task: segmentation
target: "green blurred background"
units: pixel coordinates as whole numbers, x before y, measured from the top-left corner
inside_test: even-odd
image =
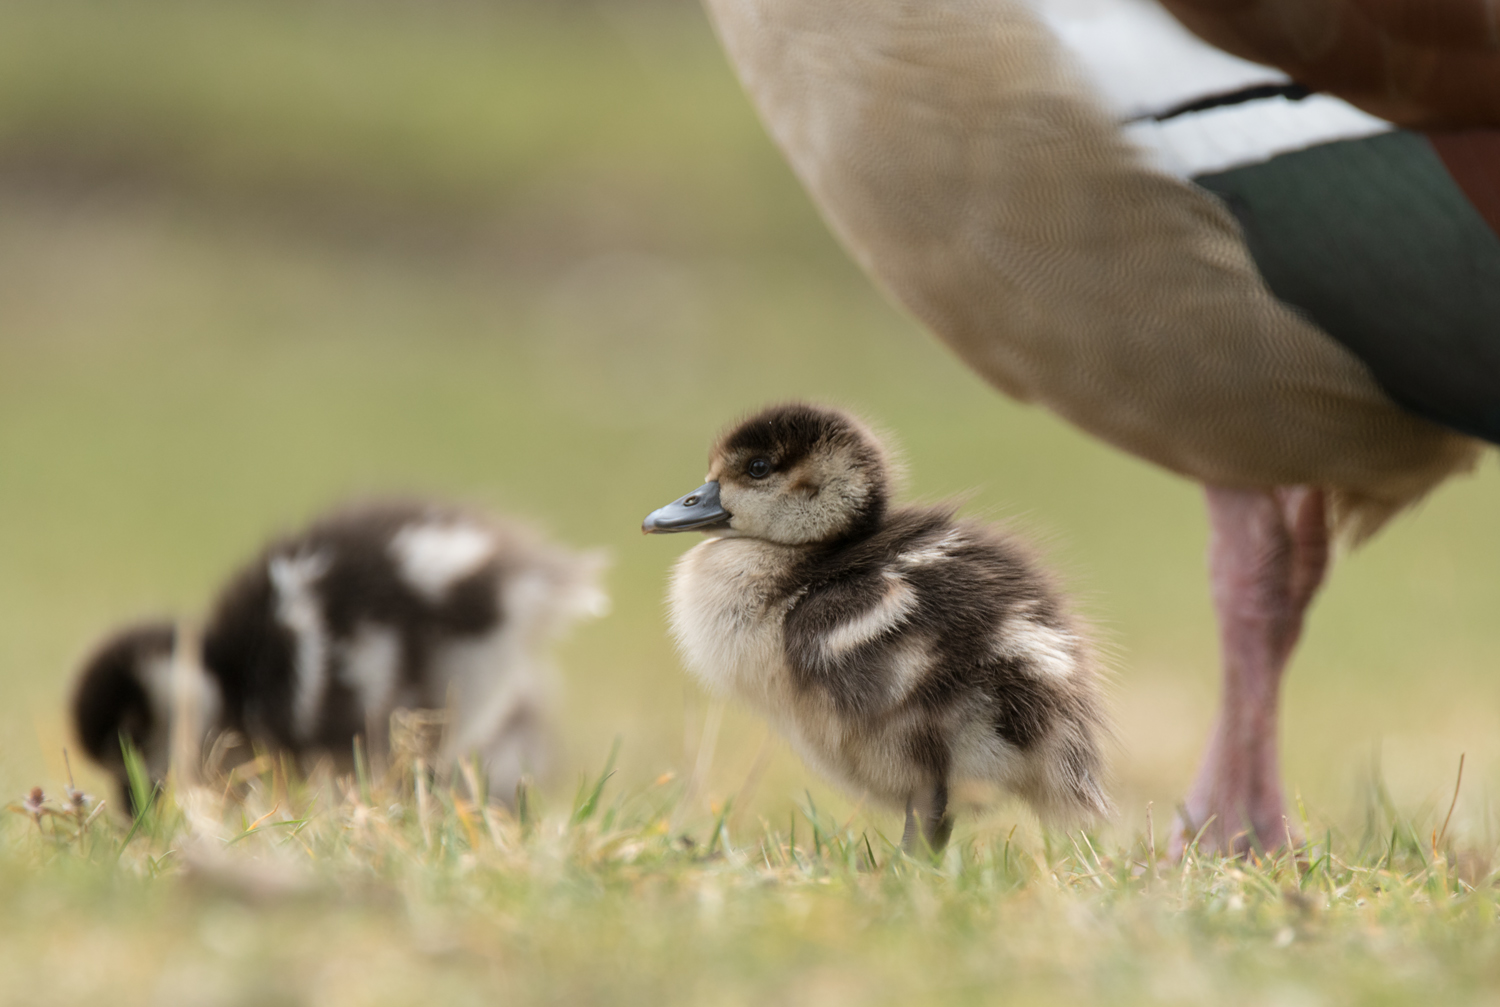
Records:
[[[696,765],[710,704],[684,675],[665,634],[662,599],[668,567],[690,540],[641,537],[640,517],[699,483],[711,435],[764,401],[806,395],[857,408],[900,440],[915,499],[966,498],[968,514],[1009,522],[1040,542],[1097,630],[1111,667],[1119,736],[1116,789],[1124,826],[1138,826],[1150,800],[1161,824],[1189,780],[1216,701],[1216,651],[1204,579],[1205,524],[1197,489],[994,394],[877,293],[839,251],[757,124],[695,4],[662,0],[222,2],[13,0],[0,6],[0,796],[61,779],[68,678],[94,638],[120,620],[155,612],[199,613],[219,580],[264,538],[349,495],[395,490],[446,494],[520,516],[565,542],[611,549],[614,615],[581,629],[563,649],[564,790],[622,737],[622,780],[629,786]],[[1460,752],[1469,754],[1460,827],[1491,836],[1488,794],[1500,765],[1500,476],[1490,455],[1475,478],[1456,480],[1336,568],[1288,682],[1283,730],[1288,780],[1318,816],[1354,823],[1376,762],[1403,810],[1445,801]],[[701,802],[720,800],[742,787],[766,728],[732,708],[724,719]],[[847,810],[780,745],[749,809],[780,821],[808,786],[820,804]]]

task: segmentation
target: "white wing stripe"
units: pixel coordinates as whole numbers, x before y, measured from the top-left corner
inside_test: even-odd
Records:
[[[1296,102],[1280,97],[1218,107],[1174,117],[1164,121],[1140,121],[1125,125],[1125,135],[1145,151],[1159,169],[1185,179],[1266,161],[1277,155],[1335,141],[1367,137],[1392,130],[1392,125],[1331,96],[1318,94]]]
[[[823,641],[824,652],[831,657],[840,656],[878,637],[901,624],[917,606],[918,599],[915,591],[902,577],[886,572],[887,588],[882,597],[872,609],[830,631]]]

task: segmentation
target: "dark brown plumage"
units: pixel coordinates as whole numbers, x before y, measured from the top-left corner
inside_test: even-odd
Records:
[[[1500,125],[1500,8],[1488,0],[1300,0],[1292,4],[1260,0],[1163,0],[1163,5],[1200,36],[1220,48],[1255,62],[1275,65],[1314,90],[1336,94],[1378,116],[1408,127],[1446,129]]]

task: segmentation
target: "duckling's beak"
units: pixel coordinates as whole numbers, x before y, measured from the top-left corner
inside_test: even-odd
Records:
[[[645,518],[642,525],[643,533],[664,533],[681,532],[727,525],[731,515],[722,508],[720,501],[720,484],[716,481],[711,481],[687,495],[654,511]]]

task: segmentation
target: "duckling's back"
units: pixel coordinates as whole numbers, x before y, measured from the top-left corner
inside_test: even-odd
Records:
[[[810,554],[788,580],[807,589],[787,613],[785,643],[790,673],[804,690],[822,690],[851,722],[897,725],[911,760],[944,780],[978,779],[998,783],[1028,799],[1043,816],[1071,818],[1104,811],[1100,743],[1104,730],[1090,650],[1052,585],[1021,544],[982,525],[955,521],[947,509],[907,509],[890,515],[880,532],[853,546]]]

